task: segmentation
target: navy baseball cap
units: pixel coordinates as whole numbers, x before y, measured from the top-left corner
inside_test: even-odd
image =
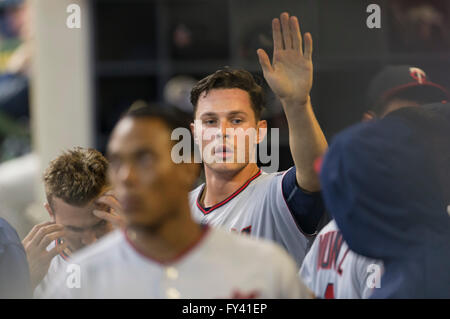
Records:
[[[378,112],[382,110],[383,104],[391,98],[396,96],[405,94],[418,101],[424,104],[429,103],[444,102],[450,100],[450,94],[444,87],[431,81],[425,72],[421,69],[417,67],[408,65],[389,65],[382,69],[370,82],[367,94],[367,105],[369,109]]]

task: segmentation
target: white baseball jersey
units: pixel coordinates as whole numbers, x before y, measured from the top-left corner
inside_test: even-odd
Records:
[[[287,204],[282,191],[282,180],[287,171],[270,174],[260,171],[226,199],[206,210],[199,202],[205,184],[200,185],[190,193],[191,211],[194,219],[200,223],[215,226],[220,226],[226,230],[236,232],[246,233],[252,236],[264,238],[275,242],[285,248],[297,263],[299,269],[307,250],[313,237],[304,234],[296,222]]]
[[[284,250],[269,242],[260,242],[245,236],[230,233],[209,227],[205,227],[203,236],[195,245],[171,262],[162,263],[140,252],[132,243],[125,232],[117,230],[74,255],[71,262],[79,266],[80,288],[68,288],[65,275],[60,277],[48,291],[46,298],[179,298],[187,299],[192,298],[306,298],[312,295],[311,291],[304,285],[298,277],[295,263]]]
[[[53,256],[47,273],[43,279],[34,290],[34,298],[40,298],[44,295],[45,291],[49,286],[52,281],[56,279],[60,271],[65,271],[68,264],[68,258],[70,257],[63,253]],[[55,247],[59,243],[55,240],[48,246],[46,250],[49,251]]]
[[[333,299],[353,299],[368,298],[372,293],[376,286],[367,282],[370,276],[377,276],[376,271],[382,271],[382,265],[381,261],[367,258],[359,255],[349,249],[340,232],[334,220],[332,220],[321,230],[305,258],[302,266],[299,272],[299,276],[303,281],[315,294],[318,298]],[[378,280],[381,278],[374,278]]]

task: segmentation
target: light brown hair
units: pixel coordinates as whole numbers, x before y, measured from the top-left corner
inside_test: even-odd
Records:
[[[107,173],[108,163],[104,156],[97,150],[90,148],[85,148],[77,147],[63,153],[55,159],[51,161],[48,167],[45,171],[43,179],[48,203],[51,205],[52,198],[56,197],[71,205],[82,206],[86,204],[100,194],[104,187],[108,185],[107,178]]]

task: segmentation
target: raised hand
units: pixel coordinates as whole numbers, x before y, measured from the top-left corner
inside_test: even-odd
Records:
[[[283,101],[302,105],[306,104],[308,101],[313,79],[313,75],[312,52],[313,48],[312,37],[310,33],[306,33],[304,37],[304,42],[305,50],[303,51],[302,37],[297,17],[293,16],[289,17],[288,13],[285,12],[280,15],[280,19],[276,18],[272,20],[272,26],[274,46],[273,59],[271,64],[267,53],[262,49],[258,49],[257,52],[264,76],[267,82],[276,95]]]
[[[122,213],[122,209],[121,205],[115,197],[112,191],[108,191],[96,200],[96,204],[101,204],[106,205],[109,209],[108,211],[96,209],[93,212],[94,215],[111,223],[114,227],[119,228],[124,227],[124,219]]]
[[[67,246],[67,242],[60,245],[57,245],[47,252],[47,248],[51,242],[64,236],[64,226],[53,222],[45,222],[34,226],[28,235],[23,239],[22,243],[25,249],[30,271],[30,277],[33,289],[40,283],[47,273],[51,262],[52,258],[63,251]]]

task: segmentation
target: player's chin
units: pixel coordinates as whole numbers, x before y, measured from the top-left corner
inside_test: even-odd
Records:
[[[135,218],[130,220],[128,220],[127,224],[129,225],[127,226],[136,230],[140,230],[144,231],[148,233],[156,233],[160,230],[164,223],[160,221],[163,219],[161,218],[144,218],[144,217],[139,219]]]
[[[214,172],[219,173],[225,173],[236,172],[241,170],[248,164],[246,163],[226,162],[222,163],[213,163],[205,164],[208,168]]]

